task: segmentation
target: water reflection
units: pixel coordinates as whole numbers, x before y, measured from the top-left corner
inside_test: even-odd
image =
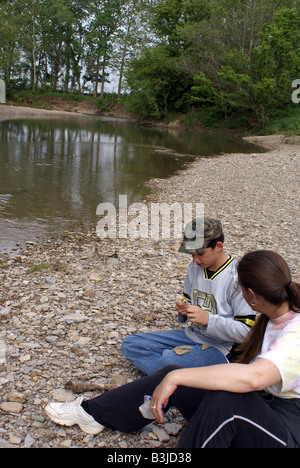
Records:
[[[148,192],[144,185],[145,180],[155,177],[162,178],[169,176],[197,155],[206,156],[223,152],[244,152],[259,151],[257,147],[241,140],[180,132],[170,132],[141,128],[125,121],[105,119],[87,118],[76,121],[56,120],[28,120],[9,121],[0,123],[0,251],[10,250],[15,243],[35,239],[41,235],[55,234],[86,220],[96,222],[96,208],[99,203],[106,201],[117,204],[119,194],[127,194],[129,204],[141,198]]]

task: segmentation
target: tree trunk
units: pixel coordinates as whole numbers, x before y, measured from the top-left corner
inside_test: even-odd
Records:
[[[103,59],[102,75],[101,84],[101,98],[105,97],[104,96],[105,78],[106,61],[107,55],[107,44],[106,42],[105,49]]]

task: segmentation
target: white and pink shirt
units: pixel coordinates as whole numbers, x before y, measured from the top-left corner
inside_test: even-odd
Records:
[[[269,321],[265,333],[261,353],[258,357],[269,360],[275,364],[281,374],[282,382],[266,389],[269,393],[282,398],[300,398],[300,313],[295,313],[290,311],[277,319]]]

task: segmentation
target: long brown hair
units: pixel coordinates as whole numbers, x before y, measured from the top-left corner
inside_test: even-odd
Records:
[[[276,305],[280,305],[287,301],[289,302],[290,309],[295,312],[300,312],[300,284],[292,281],[289,267],[283,258],[275,252],[264,250],[247,253],[239,263],[237,268],[239,284],[246,290],[251,289],[256,294],[262,297],[269,302]],[[245,363],[249,363],[260,353],[263,341],[265,330],[268,323],[269,319],[266,315],[260,314],[254,325],[244,341],[239,347],[239,351],[242,352],[237,362]]]

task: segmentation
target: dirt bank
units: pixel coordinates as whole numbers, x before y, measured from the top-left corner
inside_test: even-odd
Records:
[[[93,101],[68,101],[61,99],[54,99],[52,98],[49,104],[51,110],[40,109],[36,108],[11,105],[6,105],[0,104],[0,121],[15,119],[30,118],[77,118],[75,119],[86,116],[90,116],[101,115],[105,117],[126,118],[135,118],[135,116],[127,111],[122,105],[114,106],[111,111],[100,113],[99,110]]]
[[[16,106],[0,105],[0,121],[15,119],[30,118],[58,118],[56,117],[63,118],[77,118],[84,114],[83,109],[79,112],[73,111],[74,112],[69,112],[65,110],[50,110],[38,109],[27,107]]]

